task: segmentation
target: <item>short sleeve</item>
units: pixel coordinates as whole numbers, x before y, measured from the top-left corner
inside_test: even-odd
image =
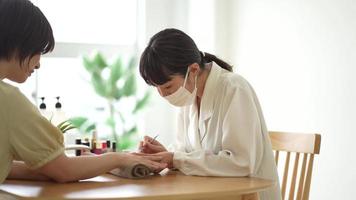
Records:
[[[63,137],[61,131],[40,114],[36,107],[23,95],[17,90],[18,93],[13,95],[13,99],[9,105],[9,124],[8,128],[10,137],[11,152],[15,160],[20,160],[25,162],[30,168],[35,169],[40,167],[59,156],[64,152]]]

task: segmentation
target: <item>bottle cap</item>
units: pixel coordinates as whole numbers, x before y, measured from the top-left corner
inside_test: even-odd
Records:
[[[116,142],[112,142],[112,146],[113,152],[116,152]]]
[[[60,109],[62,106],[60,102],[59,101],[60,97],[58,96],[55,98],[57,99],[57,103],[55,104],[55,108]]]
[[[46,104],[44,103],[45,97],[42,97],[40,98],[42,101],[39,107],[41,109],[46,109]]]
[[[80,138],[78,138],[75,140],[75,144],[81,144],[82,143]]]

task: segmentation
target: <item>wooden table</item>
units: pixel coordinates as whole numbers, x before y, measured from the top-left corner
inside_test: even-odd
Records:
[[[171,171],[162,174],[153,176],[146,179],[134,180],[120,178],[112,175],[107,174],[78,182],[72,183],[62,184],[47,182],[24,181],[8,180],[0,185],[0,190],[6,193],[19,199],[48,199],[52,198],[57,199],[111,199],[169,200],[203,199],[208,200],[217,199],[221,200],[226,199],[258,199],[257,192],[265,190],[275,185],[274,181],[257,178],[236,178],[208,177],[186,176],[176,171]]]

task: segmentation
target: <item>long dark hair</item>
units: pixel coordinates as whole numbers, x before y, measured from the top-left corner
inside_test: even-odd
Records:
[[[204,68],[205,64],[213,61],[221,67],[229,71],[232,71],[232,66],[228,64],[224,61],[211,54],[200,52],[193,39],[180,30],[174,29],[165,29],[154,35],[150,40],[148,45],[145,49],[141,56],[139,66],[141,75],[148,85],[161,85],[170,80],[172,75],[180,75],[184,76],[187,72],[188,66],[194,63],[199,63],[200,68]]]
[[[46,18],[39,8],[34,5],[28,0],[0,0],[0,59],[4,59],[8,60],[13,57],[18,58],[21,64],[27,57],[32,57],[37,54],[44,54],[53,50],[55,43],[51,26]]]

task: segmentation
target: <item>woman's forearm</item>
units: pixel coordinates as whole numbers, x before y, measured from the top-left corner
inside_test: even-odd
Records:
[[[36,170],[31,170],[22,162],[14,162],[14,163],[8,178],[13,179],[43,180],[53,180],[57,182],[71,182],[91,178],[105,173],[116,168],[124,168],[139,163],[147,166],[153,171],[158,171],[163,169],[168,166],[164,163],[156,162],[163,159],[159,157],[145,158],[136,155],[124,153],[107,153],[100,155],[90,156],[68,157],[63,153],[55,159],[50,161],[43,166]]]
[[[43,174],[52,178],[58,182],[69,182],[74,181],[91,178],[100,175],[120,166],[120,164],[125,163],[125,156],[118,153],[108,153],[103,155],[91,156],[68,157],[64,155],[64,154],[55,159],[44,166],[37,171],[42,174]]]
[[[51,180],[50,178],[42,174],[28,168],[24,162],[20,161],[13,161],[11,169],[7,179],[15,179],[30,180],[34,180],[47,181]]]

